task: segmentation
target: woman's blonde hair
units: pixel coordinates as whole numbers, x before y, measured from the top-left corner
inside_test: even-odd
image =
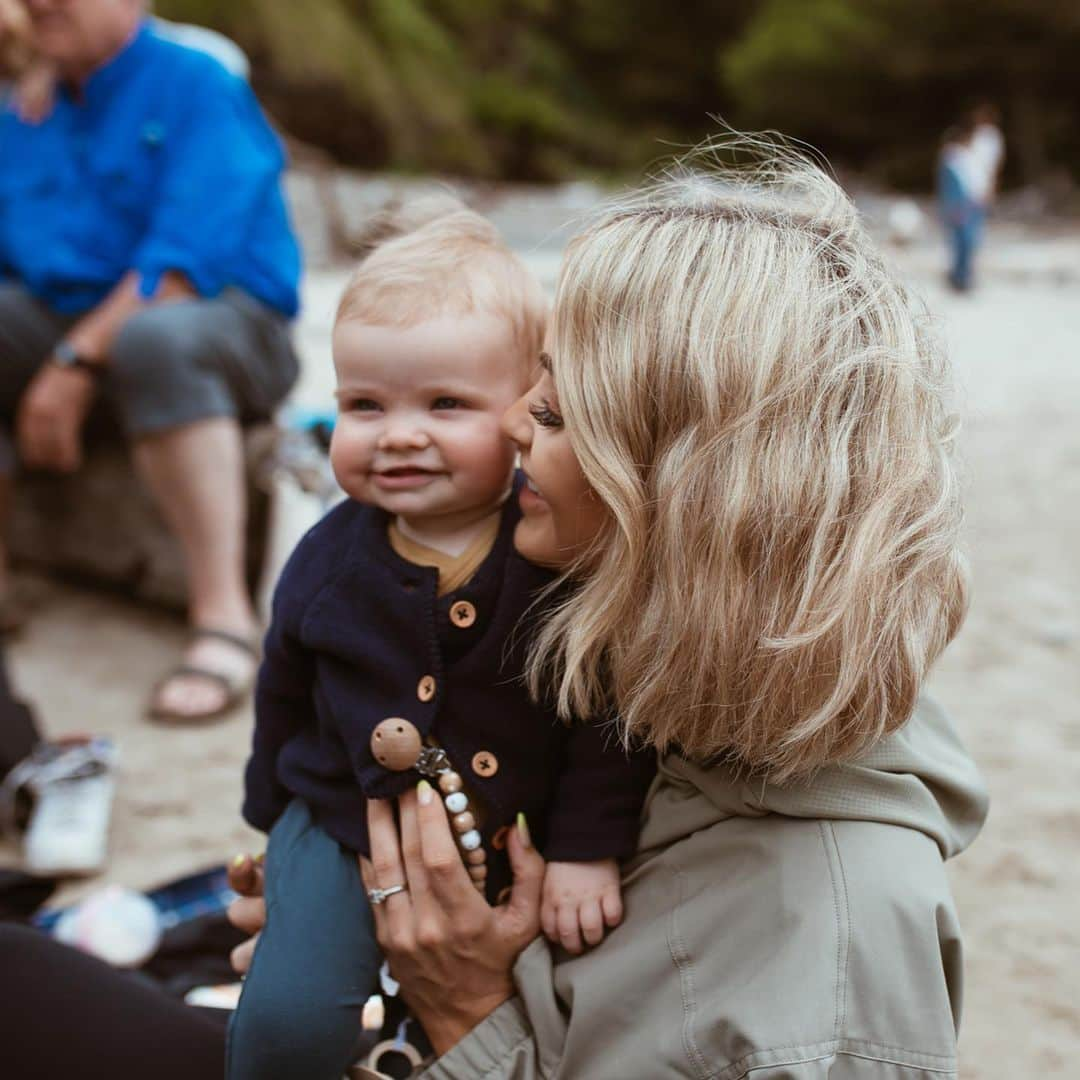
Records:
[[[341,297],[335,320],[354,319],[381,325],[408,326],[443,315],[492,314],[510,321],[522,363],[534,367],[543,339],[548,308],[540,284],[521,260],[506,246],[494,225],[448,192],[436,192],[391,204],[372,217],[357,243],[360,260]]]
[[[538,635],[529,673],[534,692],[555,681],[561,714],[596,715],[614,704],[626,735],[701,760],[724,756],[782,782],[855,755],[908,720],[928,668],[960,627],[966,607],[966,570],[957,546],[961,512],[950,448],[955,425],[947,413],[948,366],[928,333],[928,320],[884,266],[847,195],[820,168],[791,151],[775,151],[754,171],[686,170],[607,210],[571,244],[561,275],[549,337],[559,407],[585,476],[611,513],[607,529],[569,572],[578,582]]]

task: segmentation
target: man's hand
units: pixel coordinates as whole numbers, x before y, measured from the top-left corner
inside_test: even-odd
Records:
[[[78,370],[67,370],[47,362],[31,382],[20,402],[16,419],[16,432],[20,453],[27,466],[72,473],[80,466],[82,457],[81,438],[82,428],[96,391],[93,374]],[[196,294],[185,276],[172,270],[164,274],[153,297],[149,301],[139,294],[140,279],[136,271],[129,271],[102,302],[79,320],[64,336],[80,356],[99,363],[109,356],[113,341],[127,321],[151,303],[185,300]]]
[[[16,416],[16,436],[21,457],[27,466],[64,472],[74,472],[82,464],[82,429],[96,392],[93,375],[79,369],[67,370],[47,362],[35,376],[21,398]]]

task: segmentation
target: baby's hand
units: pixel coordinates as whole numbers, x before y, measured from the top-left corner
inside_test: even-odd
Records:
[[[542,895],[541,922],[545,935],[554,943],[560,944],[573,955],[583,952],[585,947],[596,945],[603,939],[605,927],[614,928],[621,920],[623,915],[618,864],[614,858],[590,862],[548,862],[546,870]]]

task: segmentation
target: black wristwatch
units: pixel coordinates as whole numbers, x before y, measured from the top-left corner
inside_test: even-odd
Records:
[[[75,369],[81,370],[90,374],[96,379],[101,377],[105,371],[105,366],[83,357],[68,340],[61,340],[52,350],[51,359],[59,367],[70,370]]]

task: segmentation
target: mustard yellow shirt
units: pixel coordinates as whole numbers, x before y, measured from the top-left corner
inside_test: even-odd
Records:
[[[497,511],[484,521],[481,529],[464,551],[455,556],[423,544],[404,535],[393,520],[388,527],[388,538],[392,549],[400,556],[414,565],[433,567],[439,571],[437,595],[442,597],[459,589],[471,579],[492,549],[500,527],[501,511]]]

